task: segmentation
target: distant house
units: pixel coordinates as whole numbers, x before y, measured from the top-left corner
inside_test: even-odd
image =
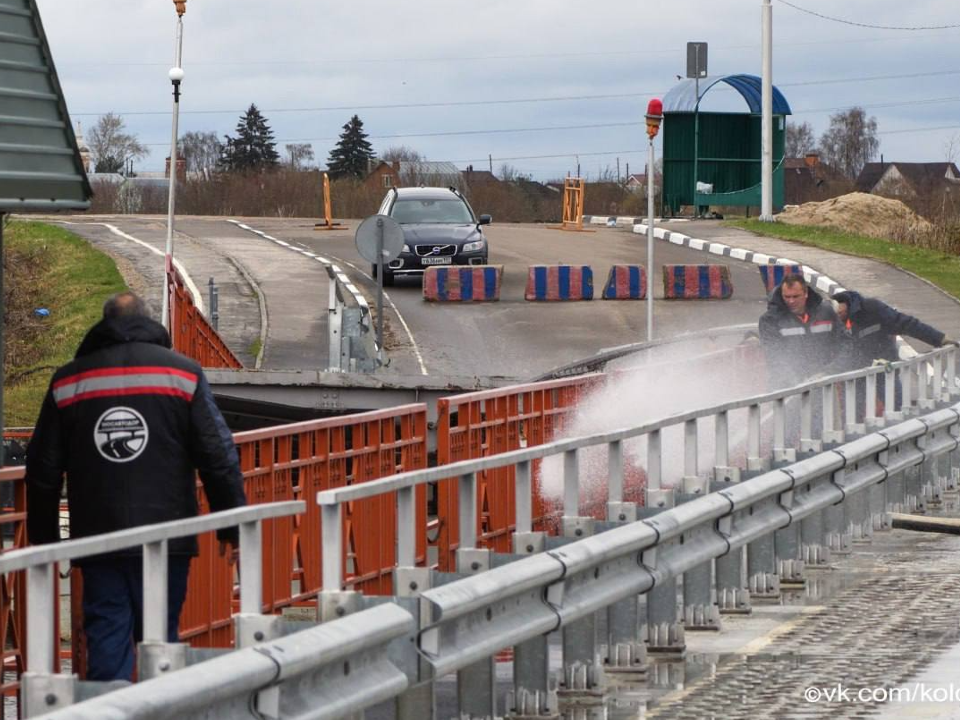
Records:
[[[844,194],[851,191],[851,182],[838,171],[821,161],[817,152],[809,152],[802,158],[784,158],[784,202],[788,205],[797,205],[809,202],[818,202]]]
[[[483,170],[475,170],[473,165],[469,165],[461,174],[463,181],[466,183],[467,187],[474,188],[485,185],[500,184],[500,181],[492,172]]]
[[[380,161],[366,177],[364,183],[368,188],[385,190],[394,187],[406,187],[422,185],[444,187],[460,187],[462,182],[461,172],[453,163],[445,162]]]
[[[866,164],[857,179],[856,189],[862,192],[909,199],[941,192],[956,192],[955,188],[960,184],[960,171],[955,163],[949,162],[914,163],[882,162]]]
[[[647,182],[646,173],[630,173],[627,177],[624,183],[624,189],[632,193],[640,193],[645,194]],[[662,187],[662,175],[657,171],[654,180],[657,188]]]
[[[638,174],[632,173],[627,176],[624,186],[627,191],[635,193],[644,192],[644,188],[646,187],[646,174]]]

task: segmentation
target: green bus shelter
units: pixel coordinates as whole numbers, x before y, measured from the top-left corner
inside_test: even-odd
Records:
[[[699,85],[692,79],[682,81],[669,91],[663,99],[663,212],[676,215],[682,206],[695,206],[698,215],[709,206],[761,206],[762,140],[761,80],[758,76],[740,74],[700,80]],[[773,87],[773,203],[776,210],[782,209],[784,202],[783,160],[785,144],[785,121],[791,110],[782,92]],[[748,112],[702,112],[699,107],[705,95],[719,83],[724,83],[738,92],[747,104]]]

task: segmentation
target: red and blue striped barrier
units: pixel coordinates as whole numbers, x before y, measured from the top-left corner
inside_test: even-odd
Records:
[[[639,265],[614,265],[611,269],[602,295],[603,299],[645,299],[647,291],[647,279],[645,269]]]
[[[502,271],[502,266],[484,265],[482,266],[460,266],[430,267],[426,268],[423,283],[423,296],[426,301],[444,302],[451,301],[468,302],[499,301]]]
[[[781,265],[760,265],[759,269],[763,283],[768,293],[772,292],[782,281],[785,276],[793,274],[803,276],[803,271],[802,266],[797,264],[791,265]]]
[[[570,301],[593,300],[593,275],[591,266],[568,265],[546,266],[529,266],[525,298],[529,301]]]
[[[670,299],[729,299],[733,293],[733,287],[730,277],[729,267],[725,265],[663,265],[664,297]]]

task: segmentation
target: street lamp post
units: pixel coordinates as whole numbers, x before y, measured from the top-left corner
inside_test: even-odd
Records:
[[[762,124],[761,141],[762,160],[761,165],[761,221],[769,222],[773,221],[773,121],[772,50],[772,6],[770,0],[763,0],[761,9],[762,39],[762,57],[761,120]]]
[[[647,208],[647,278],[646,299],[647,341],[652,342],[654,335],[653,325],[654,281],[654,267],[653,263],[654,249],[654,198],[655,194],[654,165],[654,139],[658,133],[662,118],[662,101],[655,98],[648,103],[648,108],[645,117],[649,143],[648,150],[647,176],[646,180],[648,200]]]
[[[168,74],[173,87],[173,100],[171,146],[169,164],[169,185],[167,230],[164,273],[164,283],[162,295],[162,321],[165,328],[173,335],[173,310],[171,306],[171,288],[173,284],[173,247],[176,181],[177,175],[177,151],[180,86],[184,76],[182,68],[182,47],[183,25],[182,17],[185,13],[187,0],[173,0],[177,14],[177,22],[175,52],[175,62]]]

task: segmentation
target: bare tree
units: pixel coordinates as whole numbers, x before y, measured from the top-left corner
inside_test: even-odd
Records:
[[[417,151],[404,145],[387,148],[381,155],[379,159],[388,163],[396,161],[420,163],[427,159]]]
[[[181,155],[185,160],[188,171],[200,173],[203,177],[208,178],[217,167],[223,148],[216,132],[200,132],[192,131],[184,134],[179,141]]]
[[[289,157],[287,163],[291,170],[297,171],[308,168],[308,164],[313,162],[315,158],[313,149],[311,144],[307,143],[296,143],[292,144],[286,144],[285,148]]]
[[[792,158],[798,158],[803,157],[808,153],[814,151],[816,147],[816,140],[814,135],[813,128],[809,123],[805,122],[799,124],[788,122],[786,126],[785,143],[785,156]]]
[[[128,161],[135,160],[146,156],[149,152],[146,146],[140,143],[134,135],[125,132],[125,124],[121,116],[111,112],[100,117],[89,133],[87,141],[92,156],[95,162],[95,172],[119,172],[124,169]]]
[[[956,162],[960,153],[960,132],[952,136],[946,141],[943,144],[944,158],[946,162],[951,163]]]
[[[865,164],[873,160],[879,152],[880,141],[877,135],[877,123],[874,117],[868,118],[863,108],[855,107],[844,112],[840,112],[831,116],[829,129],[822,135],[820,142],[820,151],[823,161],[832,166],[848,178],[856,179]]]

